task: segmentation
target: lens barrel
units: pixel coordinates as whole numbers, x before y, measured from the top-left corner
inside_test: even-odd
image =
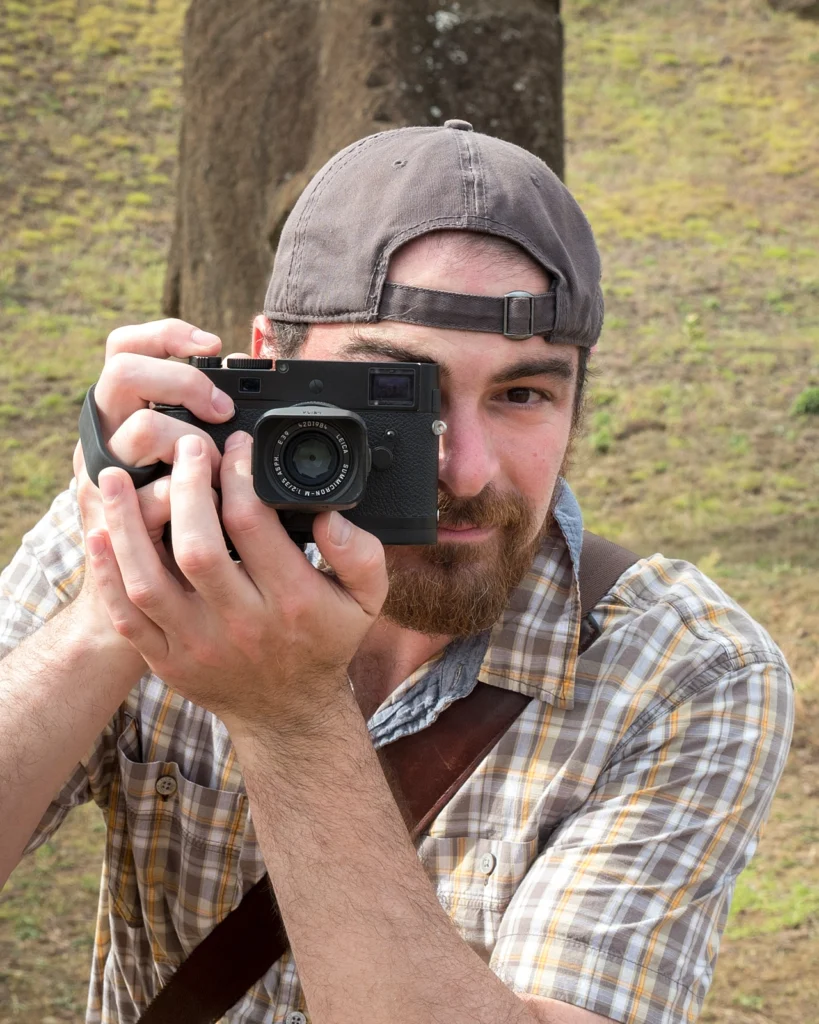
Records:
[[[332,508],[346,509],[354,507],[363,494],[370,462],[366,426],[356,413],[331,406],[312,404],[271,410],[258,419],[254,436],[254,486],[261,499],[279,509]]]

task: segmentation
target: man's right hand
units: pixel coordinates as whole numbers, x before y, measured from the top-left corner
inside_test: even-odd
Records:
[[[109,450],[127,465],[144,466],[160,461],[172,463],[175,444],[179,437],[193,432],[200,436],[211,458],[212,482],[218,482],[220,456],[215,444],[205,432],[148,408],[148,402],[183,405],[200,419],[210,422],[224,422],[232,416],[234,409],[231,399],[215,387],[204,373],[187,363],[168,361],[168,357],[186,358],[196,355],[219,355],[221,339],[179,320],[167,319],[140,325],[117,328],[109,336],[106,343],[105,365],[95,389],[95,398],[102,431]]]
[[[183,405],[201,420],[215,423],[227,421],[233,414],[233,402],[215,387],[203,372],[185,362],[170,362],[169,357],[185,358],[195,355],[219,355],[222,340],[180,320],[168,319],[115,329],[107,338],[104,368],[95,387],[95,398],[104,440],[110,452],[127,465],[139,467],[161,461],[172,464],[177,438],[192,433],[200,436],[211,460],[212,483],[218,482],[221,456],[212,438],[202,430],[149,408],[149,402]],[[141,511],[149,533],[166,567],[183,581],[162,539],[164,528],[170,518],[169,476],[161,477],[137,490]],[[78,484],[78,499],[85,538],[92,529],[106,527],[100,493],[87,474],[80,442],[74,451],[74,471]],[[87,572],[79,601],[99,624],[108,624],[107,610],[94,590],[92,574]],[[217,491],[211,490],[215,505],[219,505]]]

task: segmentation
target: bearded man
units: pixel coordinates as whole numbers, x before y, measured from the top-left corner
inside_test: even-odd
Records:
[[[3,774],[0,870],[5,879],[21,855],[52,835],[72,806],[93,798],[104,811],[108,828],[87,1021],[135,1022],[196,947],[268,873],[290,946],[225,1013],[230,1024],[354,1024],[652,1022],[694,1021],[707,993],[735,882],[754,852],[789,747],[793,708],[792,678],[781,652],[764,630],[692,565],[654,554],[627,569],[592,610],[593,642],[581,644],[580,563],[583,518],[564,476],[581,413],[588,357],[603,327],[599,257],[588,222],[563,184],[534,155],[452,120],[441,127],[402,129],[365,138],[334,157],[307,187],[284,228],[263,311],[252,322],[253,358],[435,363],[441,375],[438,544],[388,547],[335,511],[316,516],[308,558],[253,490],[250,435],[234,430],[220,451],[207,431],[162,414],[151,403],[183,405],[202,423],[227,424],[234,406],[187,357],[219,354],[220,339],[180,320],[120,328],[111,334],[94,398],[111,463],[92,484],[78,445],[71,484],[29,534],[2,578],[0,768]],[[380,756],[393,744],[427,729],[480,685],[532,699],[418,835],[412,839]],[[172,462],[172,473],[137,488],[126,468]],[[222,524],[241,559],[230,559]],[[172,520],[172,552],[162,537]]]

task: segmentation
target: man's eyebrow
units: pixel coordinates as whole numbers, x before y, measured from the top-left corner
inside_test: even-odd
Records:
[[[438,361],[427,353],[405,347],[397,343],[390,341],[387,337],[379,335],[368,337],[354,329],[351,333],[351,342],[344,346],[342,353],[347,356],[353,356],[360,355],[375,358],[380,357],[401,362],[434,363]],[[442,379],[450,378],[450,369],[443,364],[439,364]]]
[[[374,358],[383,358],[405,362],[435,363],[439,361],[424,351],[408,348],[382,335],[365,336],[354,329],[351,335],[351,340],[342,350],[344,355],[349,356],[359,355]],[[530,357],[501,370],[490,378],[489,383],[493,385],[508,383],[524,378],[544,376],[567,382],[573,381],[575,374],[574,365],[567,359],[555,356],[542,358]],[[452,375],[446,364],[439,363],[442,380],[450,380]]]
[[[544,359],[532,358],[527,359],[503,369],[492,377],[490,383],[495,384],[509,383],[522,378],[546,376],[562,381],[570,382],[574,379],[575,373],[574,367],[569,360],[558,357],[549,357]]]

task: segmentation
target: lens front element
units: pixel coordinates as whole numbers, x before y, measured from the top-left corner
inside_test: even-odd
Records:
[[[342,511],[354,508],[362,499],[370,467],[370,456],[366,424],[356,412],[325,403],[311,402],[272,408],[259,417],[254,427],[252,472],[256,494],[267,504],[279,510],[312,513],[333,509]]]
[[[284,446],[283,459],[287,474],[290,478],[306,487],[319,486],[333,477],[337,472],[341,459],[338,447],[331,439],[314,432],[305,432],[294,437]]]

